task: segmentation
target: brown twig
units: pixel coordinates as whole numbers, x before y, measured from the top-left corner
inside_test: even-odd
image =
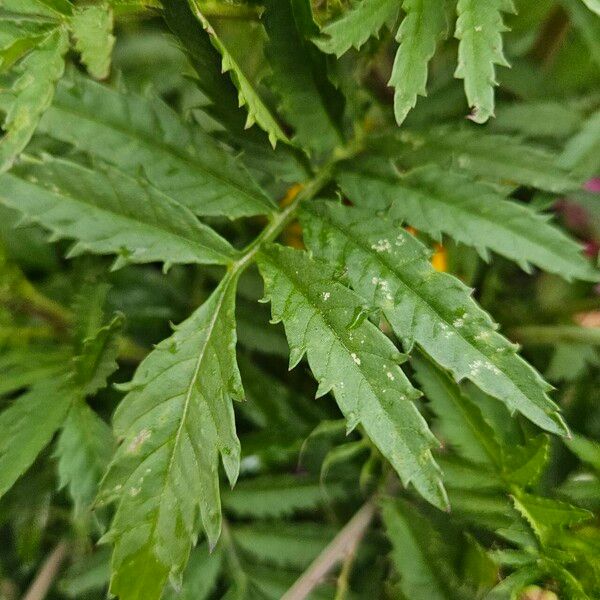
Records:
[[[60,541],[47,557],[37,573],[33,581],[22,600],[43,600],[51,587],[67,554],[68,546],[65,541]]]
[[[375,501],[372,499],[367,501],[298,579],[286,593],[282,596],[282,600],[304,600],[331,570],[348,556],[356,552],[357,547],[364,536],[375,514],[376,506]]]

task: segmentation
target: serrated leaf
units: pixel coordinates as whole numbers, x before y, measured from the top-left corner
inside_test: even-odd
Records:
[[[72,162],[48,157],[41,162],[27,162],[0,177],[0,202],[19,210],[28,219],[39,223],[50,230],[58,237],[75,238],[77,242],[71,252],[71,256],[87,252],[119,255],[116,265],[161,261],[169,264],[184,263],[227,264],[235,254],[233,248],[210,228],[198,222],[190,211],[142,180],[136,179],[110,167],[91,170]]]
[[[490,124],[494,131],[512,132],[522,135],[527,138],[545,138],[562,139],[574,133],[580,126],[583,119],[582,114],[571,106],[557,101],[541,100],[525,102],[504,103],[498,107],[496,118],[494,122]]]
[[[415,376],[427,398],[429,402],[429,406],[437,416],[438,427],[444,439],[452,445],[462,457],[470,461],[499,467],[502,463],[502,450],[491,425],[485,420],[479,407],[467,397],[455,383],[429,360],[417,352],[412,357],[412,363],[416,371]]]
[[[75,515],[81,517],[86,509],[90,507],[98,489],[98,485],[110,461],[114,447],[113,437],[109,426],[92,410],[82,401],[77,401],[71,406],[59,436],[55,454],[58,458],[59,488],[68,487],[69,493],[74,503]]]
[[[494,113],[494,87],[497,83],[495,76],[495,65],[510,66],[503,54],[502,34],[506,29],[503,23],[501,11],[514,12],[513,0],[459,0],[457,6],[457,17],[455,36],[459,40],[458,63],[455,76],[464,80],[465,91],[469,105],[473,109],[470,118],[477,123],[485,123]]]
[[[227,153],[212,139],[196,127],[187,124],[157,96],[151,95],[142,97],[132,93],[122,93],[82,77],[75,77],[73,81],[60,84],[53,104],[40,123],[40,130],[137,176],[141,172],[157,188],[199,215],[224,215],[230,218],[269,213],[275,210],[272,202],[239,162]]]
[[[583,124],[579,132],[572,137],[568,142],[560,159],[560,165],[564,168],[571,169],[585,177],[591,177],[595,176],[600,168],[600,109],[589,117]]]
[[[556,530],[579,524],[593,518],[593,513],[587,510],[579,508],[562,501],[532,495],[520,491],[513,499],[514,506],[527,521],[538,538],[543,542],[550,541],[552,537],[556,535]]]
[[[486,133],[481,133],[473,127],[465,128],[442,127],[433,128],[427,132],[405,132],[401,134],[401,141],[405,144],[403,152],[401,145],[397,146],[397,154],[394,155],[394,147],[390,148],[391,156],[405,166],[419,167],[434,161],[444,167],[454,167],[468,172],[489,181],[496,181],[502,184],[514,184],[535,187],[546,191],[559,193],[579,189],[582,179],[569,173],[569,166],[561,163],[561,157],[539,146],[522,142],[518,137]]]
[[[202,526],[211,546],[215,545],[221,531],[221,511],[218,470],[220,454],[230,483],[234,483],[239,472],[240,448],[236,434],[231,398],[241,399],[243,392],[235,358],[235,280],[228,275],[206,302],[190,317],[178,326],[172,336],[160,343],[140,365],[129,387],[130,391],[118,407],[114,419],[114,431],[123,440],[103,484],[103,500],[118,500],[115,517],[107,537],[115,546],[112,564],[111,591],[124,600],[158,600],[168,577],[178,577],[184,569],[190,550]]]
[[[33,134],[43,113],[51,104],[57,82],[64,72],[64,56],[68,48],[68,35],[64,27],[60,26],[50,32],[19,64],[20,73],[9,92],[13,97],[3,123],[4,135],[0,140],[0,173],[11,167],[14,161],[27,145]]]
[[[2,375],[0,382],[0,396],[11,394],[48,379],[53,379],[63,371],[65,362],[69,360],[69,355],[65,349],[59,350],[25,348],[27,349],[15,349],[2,354],[0,358],[0,371]]]
[[[322,36],[314,41],[323,51],[340,57],[352,47],[359,49],[371,36],[377,36],[384,25],[391,25],[396,21],[399,10],[399,6],[397,0],[360,0],[352,5],[342,16],[321,29]]]
[[[485,596],[485,600],[518,600],[521,591],[529,584],[536,581],[547,572],[543,568],[535,564],[529,563],[524,567],[511,574],[503,579]]]
[[[112,50],[116,39],[112,34],[113,26],[113,17],[112,10],[108,3],[102,2],[98,4],[79,6],[75,7],[70,23],[72,33],[76,41],[75,47],[81,55],[81,59],[91,75],[98,79],[103,79],[109,75]]]
[[[401,24],[396,37],[399,45],[394,62],[392,73],[388,85],[395,87],[394,98],[394,110],[397,123],[402,124],[408,113],[416,104],[418,95],[425,96],[429,61],[433,56],[438,40],[446,30],[446,21],[445,8],[443,0],[404,0],[402,7],[406,15]]]
[[[516,445],[506,448],[504,457],[505,461],[504,469],[506,479],[513,484],[525,487],[537,484],[547,464],[550,452],[550,441],[547,435],[539,435],[531,439],[524,445]]]
[[[204,600],[208,598],[217,584],[219,576],[223,563],[223,553],[219,547],[211,553],[207,544],[201,544],[192,551],[182,582],[181,589],[176,591],[171,587],[167,588],[165,595],[165,600]]]
[[[312,203],[305,208],[304,224],[308,245],[326,261],[345,266],[352,285],[370,305],[380,307],[396,333],[409,351],[415,341],[438,363],[452,372],[457,381],[467,378],[489,394],[504,402],[511,411],[519,411],[541,427],[553,432],[564,434],[568,431],[555,405],[546,394],[550,387],[535,370],[516,354],[514,345],[495,331],[496,327],[491,318],[472,300],[470,290],[456,278],[434,270],[430,263],[428,250],[386,214],[372,219],[372,212],[328,203]]]
[[[488,258],[487,248],[518,263],[524,270],[529,271],[532,264],[568,279],[598,280],[599,274],[584,256],[580,245],[549,223],[549,216],[535,212],[528,206],[506,199],[488,186],[458,172],[430,165],[403,176],[391,169],[375,173],[358,169],[344,171],[337,177],[343,189],[353,201],[366,208],[384,210],[389,208],[390,216],[440,239],[443,232],[457,241],[476,248],[484,258]]]
[[[255,86],[245,74],[223,39],[216,32],[203,10],[202,3],[197,0],[188,0],[192,11],[204,30],[206,35],[210,37],[211,42],[221,55],[222,59],[222,69],[223,73],[229,72],[232,80],[238,91],[238,98],[239,106],[246,106],[248,113],[246,124],[247,128],[256,123],[268,134],[271,143],[274,147],[278,140],[287,141],[287,137],[269,108],[265,103]]]
[[[235,543],[245,552],[251,555],[255,560],[279,567],[291,567],[301,569],[308,566],[334,537],[336,532],[334,528],[315,523],[296,523],[275,522],[263,524],[255,523],[249,525],[238,525],[232,532]]]
[[[102,327],[92,336],[86,338],[83,342],[80,354],[75,359],[75,375],[74,380],[81,388],[84,395],[93,395],[100,389],[106,386],[108,378],[118,367],[116,361],[119,350],[119,335],[122,331],[124,320],[123,315],[118,314],[106,325]]]
[[[325,487],[317,480],[304,476],[281,475],[279,476],[263,476],[245,480],[239,482],[233,491],[224,491],[222,501],[226,510],[240,517],[269,518],[280,518],[297,512],[314,510],[325,502],[344,495],[344,488],[342,484],[329,481]]]
[[[436,506],[446,508],[446,498],[438,469],[431,454],[431,447],[436,446],[436,441],[412,401],[418,395],[398,365],[402,357],[391,342],[368,319],[356,324],[356,315],[362,310],[361,301],[355,294],[336,281],[334,271],[324,263],[313,261],[304,252],[273,245],[259,254],[259,268],[265,281],[266,296],[271,302],[274,322],[283,322],[291,351],[290,366],[295,366],[306,352],[310,366],[319,384],[318,397],[332,391],[351,430],[361,423],[370,438],[398,472],[405,486],[411,482],[422,496]]]
[[[406,597],[415,600],[465,600],[469,597],[465,592],[460,590],[460,581],[452,565],[452,559],[439,533],[425,517],[407,503],[402,501],[387,501],[383,503],[382,514],[387,536],[392,544],[391,556],[395,567],[400,576],[399,586]]]
[[[13,403],[0,414],[0,430],[2,434],[0,441],[0,497],[4,495],[21,475],[29,468],[41,451],[45,448],[61,425],[74,398],[73,391],[65,382],[61,376],[36,385],[16,399]]]
[[[310,0],[267,0],[263,20],[269,39],[265,53],[273,72],[269,81],[272,87],[281,98],[280,109],[282,114],[295,130],[295,138],[299,144],[319,154],[342,144],[341,120],[344,99],[328,79],[326,59],[308,39],[318,33],[318,29],[313,19]]]

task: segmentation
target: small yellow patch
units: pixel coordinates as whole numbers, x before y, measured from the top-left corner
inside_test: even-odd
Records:
[[[434,253],[431,260],[431,263],[434,269],[441,272],[446,272],[448,268],[448,262],[447,251],[442,244],[436,244]]]

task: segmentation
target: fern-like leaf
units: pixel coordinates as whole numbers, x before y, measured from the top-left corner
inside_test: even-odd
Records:
[[[96,495],[99,483],[110,461],[114,447],[112,433],[109,426],[91,409],[80,399],[73,403],[67,415],[57,442],[56,453],[58,464],[59,487],[68,489],[70,495],[73,499],[75,516],[83,516],[85,510],[89,508]]]
[[[214,46],[222,56],[222,73],[230,72],[232,80],[238,90],[239,106],[247,106],[248,114],[245,128],[251,127],[256,122],[268,135],[271,144],[275,146],[278,140],[287,141],[287,137],[269,108],[257,90],[253,82],[249,79],[240,66],[224,40],[218,35],[210,21],[204,13],[202,3],[197,0],[189,0],[191,9]]]
[[[417,353],[411,358],[416,374],[416,378],[429,401],[429,405],[437,417],[437,424],[444,440],[452,445],[463,458],[473,462],[495,466],[500,466],[502,459],[502,451],[492,427],[484,418],[480,409],[472,400],[462,393],[459,387],[444,373],[425,357]]]
[[[467,600],[468,595],[460,590],[460,580],[452,565],[452,558],[439,534],[428,520],[413,507],[402,501],[386,501],[383,505],[382,516],[388,537],[392,543],[391,557],[394,565],[401,577],[399,586],[406,598],[440,600]]]
[[[405,119],[408,113],[416,104],[418,94],[425,97],[428,68],[428,63],[434,54],[437,42],[446,29],[446,20],[445,9],[443,0],[404,0],[403,9],[406,13],[398,31],[396,38],[400,45],[395,58],[389,85],[395,87],[394,100],[394,110],[397,123],[401,124]]]
[[[1,186],[0,201],[20,211],[28,219],[40,223],[59,237],[75,238],[77,242],[70,253],[71,257],[87,251],[102,254],[118,254],[116,267],[131,262],[145,262],[225,264],[236,254],[228,243],[211,229],[197,221],[191,212],[143,181],[137,180],[111,168],[94,171],[65,160],[46,158],[42,163],[32,162],[19,167],[0,177]]]
[[[197,214],[202,215],[225,215],[230,218],[271,213],[274,207],[271,201],[240,163],[218,146],[216,142],[197,128],[186,124],[175,112],[156,96],[148,95],[143,97],[130,93],[125,94],[81,77],[74,77],[73,82],[60,84],[53,104],[40,123],[40,131],[67,142],[84,151],[137,176],[141,170],[153,185]]]
[[[235,324],[234,319],[235,281],[228,275],[206,302],[190,317],[177,327],[173,335],[159,344],[141,364],[128,388],[129,392],[117,409],[114,419],[114,430],[123,440],[103,484],[102,498],[106,501],[118,500],[116,514],[107,538],[115,542],[111,591],[124,600],[158,600],[169,576],[176,577],[183,572],[192,545],[200,532],[200,520],[211,546],[215,545],[221,529],[221,513],[218,468],[220,454],[230,483],[234,483],[239,472],[240,448],[236,435],[231,398],[242,399],[243,392],[235,357]]]
[[[457,171],[444,171],[439,167],[430,165],[402,177],[393,169],[373,171],[356,169],[342,172],[339,177],[342,188],[354,202],[366,208],[384,210],[389,208],[391,216],[439,239],[442,233],[449,235],[459,242],[475,247],[483,258],[488,260],[488,249],[517,262],[525,271],[531,272],[531,264],[568,279],[597,280],[599,274],[585,258],[580,245],[548,222],[550,217],[533,211],[530,207],[504,198],[492,188]]]
[[[87,5],[76,7],[70,22],[73,35],[76,41],[76,48],[81,55],[81,59],[91,75],[99,80],[108,76],[110,67],[112,49],[116,38],[112,35],[113,23],[113,16],[111,7],[105,1],[95,5]]]
[[[384,25],[391,25],[397,18],[399,10],[399,3],[395,0],[361,0],[357,2],[338,19],[326,25],[321,31],[322,36],[314,41],[323,51],[340,57],[352,47],[359,49],[371,37],[378,34]]]
[[[436,441],[412,401],[418,395],[398,365],[403,358],[390,341],[369,320],[360,320],[361,302],[355,294],[336,281],[334,272],[324,263],[312,261],[306,253],[275,245],[262,252],[259,258],[259,267],[265,281],[266,298],[270,298],[274,322],[283,322],[290,347],[290,367],[296,366],[306,352],[309,364],[319,384],[317,397],[332,391],[348,423],[349,432],[361,423],[370,438],[398,472],[405,485],[412,483],[421,495],[438,507],[446,507],[446,498],[438,469],[431,455],[431,447],[436,446]]]
[[[472,299],[470,290],[455,277],[435,271],[429,262],[429,251],[388,216],[369,218],[371,212],[353,208],[312,203],[306,206],[304,222],[309,246],[326,261],[345,266],[354,289],[369,303],[380,308],[408,351],[415,341],[437,362],[452,372],[457,380],[468,378],[486,392],[504,402],[511,411],[519,411],[541,427],[550,431],[565,434],[567,430],[556,406],[545,393],[551,388],[535,370],[516,354],[514,346],[495,331],[496,326],[491,319]]]
[[[281,98],[280,112],[294,128],[296,141],[304,147],[313,149],[317,153],[329,150],[342,143],[340,115],[343,104],[343,98],[328,79],[325,56],[320,53],[308,39],[318,33],[318,28],[314,22],[309,0],[267,0],[263,19],[269,40],[266,50],[266,54],[273,72],[270,82]]]
[[[62,424],[74,398],[73,388],[65,380],[63,375],[34,386],[15,400],[11,405],[0,414],[0,428],[2,435],[0,442],[0,498],[31,465],[39,454],[47,445]]]
[[[465,171],[489,181],[496,181],[502,184],[523,185],[557,193],[578,189],[583,179],[575,177],[562,165],[557,155],[536,145],[525,143],[515,137],[487,133],[483,134],[472,126],[456,129],[442,126],[423,132],[403,132],[396,157],[403,166],[419,167],[434,162],[446,167],[450,166]]]
[[[68,33],[62,25],[49,32],[19,64],[20,73],[10,90],[12,97],[3,125],[5,133],[0,142],[0,172],[5,171],[11,167],[15,159],[23,150],[31,138],[43,113],[51,104],[57,82],[64,72],[64,56],[68,48]]]
[[[472,111],[470,118],[477,123],[485,123],[494,113],[494,87],[497,83],[495,77],[495,65],[509,66],[502,49],[502,32],[506,29],[503,23],[501,11],[514,12],[513,0],[458,0],[455,37],[460,40],[458,62],[455,76],[464,79],[465,92]]]

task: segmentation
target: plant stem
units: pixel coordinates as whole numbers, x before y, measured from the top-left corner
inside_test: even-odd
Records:
[[[230,265],[228,276],[232,277],[240,274],[249,266],[265,244],[274,241],[291,221],[293,220],[300,205],[304,201],[312,199],[330,180],[333,163],[328,163],[315,177],[306,184],[296,197],[283,211],[276,213],[260,235],[243,250],[241,258]]]
[[[54,581],[67,554],[68,546],[65,541],[60,541],[47,557],[41,566],[28,590],[22,600],[43,600],[50,589]]]
[[[321,553],[283,596],[281,600],[302,600],[307,597],[322,580],[339,562],[343,561],[346,557],[355,553],[358,546],[365,534],[375,514],[376,507],[375,501],[372,499],[367,501]]]

